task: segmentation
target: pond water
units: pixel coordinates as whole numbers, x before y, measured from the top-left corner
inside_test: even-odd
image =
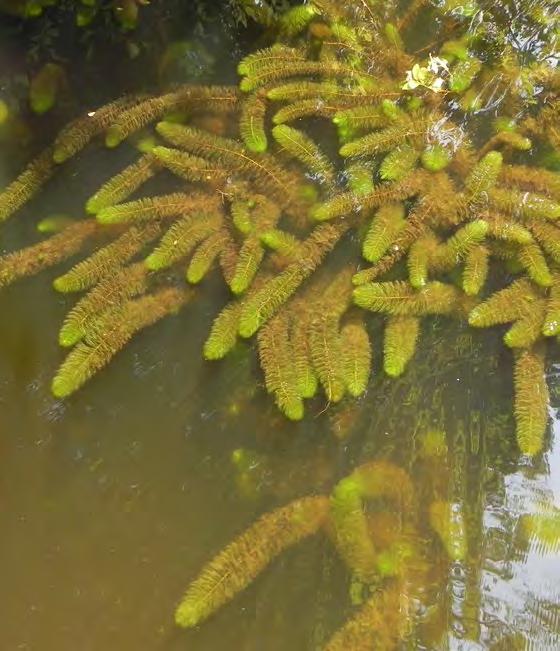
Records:
[[[50,395],[50,379],[63,357],[56,340],[60,324],[72,300],[51,291],[57,268],[7,288],[0,293],[0,624],[0,650],[217,651],[224,649],[260,651],[321,649],[368,595],[365,587],[354,582],[326,534],[314,535],[281,555],[249,587],[197,629],[184,631],[176,627],[172,615],[185,589],[206,562],[261,515],[304,495],[328,495],[336,484],[361,464],[379,460],[405,471],[415,494],[415,512],[404,514],[385,504],[376,533],[388,536],[397,516],[415,521],[411,546],[423,549],[424,567],[409,582],[423,597],[422,612],[410,612],[411,630],[402,637],[401,649],[560,649],[560,546],[542,543],[528,532],[529,517],[554,513],[560,506],[560,422],[556,417],[557,368],[547,369],[552,398],[550,435],[544,453],[531,460],[519,456],[512,413],[512,357],[501,344],[500,333],[474,332],[463,325],[432,320],[426,330],[421,348],[404,377],[394,381],[375,369],[365,396],[356,401],[330,407],[318,399],[300,424],[286,421],[266,395],[252,343],[244,344],[223,362],[205,363],[200,352],[212,320],[228,298],[220,278],[211,276],[193,301],[182,312],[140,333],[100,375],[69,400],[57,401]],[[70,214],[113,172],[131,159],[127,149],[108,152],[97,146],[69,166],[3,230],[2,246],[11,249],[28,240],[38,219],[61,212]],[[462,521],[457,537],[465,552],[452,559],[429,530],[427,510],[434,499],[453,503]],[[12,177],[29,152],[10,140],[0,143],[0,185]],[[33,118],[30,123],[35,143],[52,138],[58,118]],[[121,78],[109,80],[98,90],[101,101],[120,93]],[[224,56],[216,43],[230,42],[219,31],[207,43],[213,57]],[[87,111],[95,91],[77,92],[76,102]],[[232,67],[228,64],[221,81],[232,82]],[[126,82],[134,89],[136,70]]]

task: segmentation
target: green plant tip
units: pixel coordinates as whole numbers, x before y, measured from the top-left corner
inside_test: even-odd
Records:
[[[427,147],[423,152],[421,156],[421,162],[425,169],[432,172],[437,172],[442,170],[448,166],[451,160],[451,153],[445,148],[438,144]]]
[[[68,285],[64,276],[60,276],[53,280],[53,286],[55,290],[61,293],[68,293],[72,291],[73,290],[69,289]]]
[[[120,129],[117,125],[113,125],[107,130],[105,140],[105,145],[109,148],[114,148],[118,146],[123,140]]]
[[[72,347],[82,339],[83,335],[79,328],[75,327],[66,327],[64,325],[59,334],[58,341],[60,346],[67,348]]]
[[[74,388],[63,379],[56,376],[53,380],[51,387],[51,391],[54,397],[58,399],[63,399],[67,397],[73,393]]]
[[[160,255],[155,252],[146,257],[144,262],[147,268],[152,271],[156,271],[165,268],[166,266]]]
[[[493,123],[494,129],[497,133],[502,132],[506,132],[510,133],[515,132],[517,126],[516,121],[512,118],[503,116],[496,118]]]

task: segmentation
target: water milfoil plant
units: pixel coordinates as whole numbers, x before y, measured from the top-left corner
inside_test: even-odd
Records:
[[[197,627],[246,588],[287,549],[313,536],[326,536],[333,551],[342,560],[351,579],[352,608],[348,619],[322,646],[326,651],[397,648],[398,641],[415,639],[423,645],[430,642],[422,636],[444,637],[446,624],[445,607],[437,590],[429,589],[430,580],[450,565],[465,560],[467,545],[467,528],[459,505],[449,501],[450,478],[441,471],[428,496],[429,504],[420,504],[415,487],[406,471],[387,460],[377,460],[360,465],[349,475],[338,482],[330,494],[300,498],[263,515],[208,562],[188,587],[175,612],[176,624],[184,628]],[[417,461],[428,470],[439,468],[447,452],[444,432],[423,432],[419,438],[425,443]],[[438,448],[430,450],[430,440],[438,441]]]
[[[120,99],[72,122],[0,195],[0,219],[6,220],[34,195],[59,167],[101,135],[110,149],[120,146],[144,128],[155,132],[136,160],[105,182],[86,204],[83,217],[70,223],[39,225],[53,234],[28,247],[0,257],[0,286],[79,255],[83,258],[54,280],[56,291],[81,294],[61,325],[60,344],[70,350],[52,382],[54,396],[65,399],[108,363],[135,333],[188,304],[209,271],[218,267],[232,297],[217,316],[202,352],[209,361],[224,357],[240,339],[255,339],[267,390],[287,417],[296,421],[304,417],[305,403],[321,391],[329,404],[365,393],[371,371],[401,376],[421,341],[423,323],[432,317],[464,319],[475,329],[510,324],[503,341],[513,351],[518,445],[525,454],[540,452],[547,423],[546,361],[560,332],[560,179],[558,172],[559,74],[556,65],[557,12],[548,4],[522,3],[514,21],[521,39],[511,39],[507,4],[413,1],[402,10],[393,2],[315,0],[289,10],[277,21],[275,43],[248,56],[239,63],[239,87],[182,85],[163,94]],[[164,176],[176,179],[172,191],[151,195],[143,190],[149,180]],[[382,332],[383,360],[373,360],[371,332]],[[531,48],[521,46],[523,34],[532,34]]]

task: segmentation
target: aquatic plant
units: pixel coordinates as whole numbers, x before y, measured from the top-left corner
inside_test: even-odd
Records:
[[[330,497],[318,496],[298,499],[263,516],[230,543],[207,564],[188,588],[175,613],[176,624],[185,628],[195,627],[248,586],[282,551],[311,535],[322,532],[331,540],[355,577],[363,581],[370,593],[365,602],[329,641],[324,648],[329,651],[342,649],[346,651],[373,648],[390,649],[411,630],[413,615],[410,611],[412,599],[422,599],[422,589],[415,591],[415,584],[421,585],[428,566],[412,516],[413,487],[407,472],[387,461],[375,461],[360,466],[350,475],[338,483]],[[361,501],[355,502],[353,495],[360,495],[377,502],[372,510],[364,510]],[[365,565],[371,560],[363,554],[355,552],[358,548],[372,552],[372,562],[364,573]]]
[[[431,316],[466,319],[474,329],[512,323],[503,340],[515,353],[517,439],[522,452],[535,455],[542,448],[547,419],[547,395],[544,377],[547,344],[560,333],[558,294],[560,178],[553,169],[558,140],[558,72],[554,65],[554,31],[558,16],[546,2],[537,16],[525,3],[519,30],[531,30],[538,47],[528,54],[511,41],[499,9],[476,4],[412,2],[401,12],[394,4],[353,0],[344,4],[319,0],[289,9],[278,21],[276,42],[239,62],[240,88],[181,86],[161,95],[118,100],[74,121],[0,196],[0,219],[5,220],[31,198],[57,169],[101,133],[112,149],[155,122],[156,140],[133,163],[107,181],[85,204],[90,217],[80,219],[36,244],[0,257],[0,286],[87,251],[84,259],[54,281],[57,292],[86,292],[69,313],[60,333],[61,346],[75,346],[52,382],[55,397],[67,397],[110,360],[134,333],[180,308],[192,294],[178,287],[198,284],[217,265],[233,297],[216,318],[203,351],[207,359],[222,359],[241,338],[255,337],[267,390],[287,417],[297,421],[304,416],[304,403],[322,390],[329,404],[366,392],[372,365],[371,314],[384,324],[383,368],[390,376],[402,375],[420,342],[423,322]],[[176,178],[175,192],[136,197],[148,180],[170,174]],[[421,44],[411,37],[432,17],[439,28]],[[478,125],[483,115],[492,115],[490,131],[481,142]]]

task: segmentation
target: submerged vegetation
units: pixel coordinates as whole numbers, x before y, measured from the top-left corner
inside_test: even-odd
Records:
[[[521,2],[521,12],[510,15],[514,4],[413,0],[402,10],[393,2],[315,0],[287,11],[276,21],[276,43],[247,56],[239,63],[240,87],[181,85],[162,95],[123,98],[75,120],[0,195],[0,218],[5,221],[28,201],[62,164],[101,134],[111,149],[140,132],[143,136],[139,158],[110,179],[86,203],[88,216],[69,224],[40,225],[40,230],[58,231],[37,243],[0,257],[0,286],[79,255],[83,258],[53,282],[58,293],[84,292],[69,312],[60,331],[60,344],[71,349],[52,382],[53,395],[62,399],[78,389],[116,354],[136,332],[184,306],[212,267],[218,266],[233,296],[216,319],[203,349],[206,359],[224,358],[240,338],[255,337],[267,389],[282,412],[293,421],[304,417],[304,403],[322,390],[329,404],[366,392],[372,367],[381,366],[389,376],[401,376],[421,341],[423,322],[432,315],[465,320],[475,329],[511,323],[503,338],[514,357],[516,436],[523,453],[533,455],[541,451],[547,420],[546,360],[560,333],[560,195],[559,74],[557,68],[558,14],[551,3]],[[149,180],[166,175],[176,177],[170,192],[133,197]],[[383,362],[373,359],[370,333],[383,323]],[[442,503],[429,513],[435,530],[448,511]],[[360,489],[350,481],[350,493],[360,500]],[[142,132],[154,123],[156,135]]]
[[[176,611],[176,624],[186,628],[197,626],[242,590],[284,550],[310,536],[320,532],[328,538],[352,576],[351,591],[353,606],[350,617],[322,648],[329,650],[394,649],[400,639],[415,639],[419,648],[438,648],[447,633],[446,604],[435,588],[436,574],[452,563],[466,561],[468,541],[465,518],[461,503],[449,501],[451,477],[441,469],[448,454],[445,433],[429,429],[421,434],[416,464],[432,476],[419,493],[407,472],[387,460],[379,460],[363,464],[336,485],[330,496],[315,496],[296,500],[263,516],[210,561],[188,588]]]

